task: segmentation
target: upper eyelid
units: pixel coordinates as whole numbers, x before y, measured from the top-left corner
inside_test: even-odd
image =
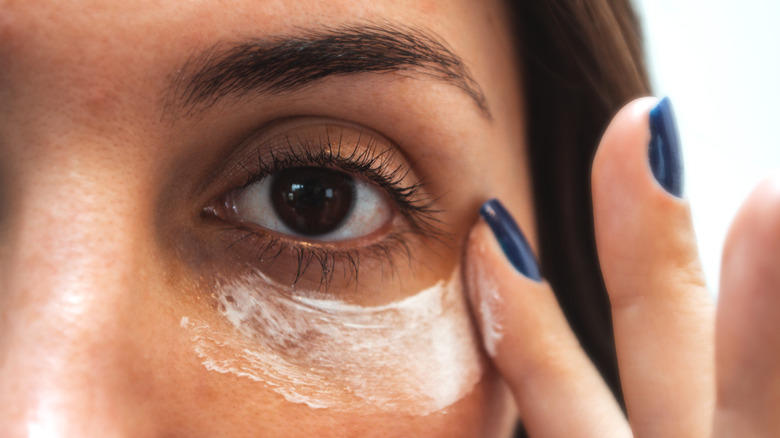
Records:
[[[327,147],[321,145],[312,147],[313,143],[300,141],[296,143],[287,138],[287,148],[273,155],[269,162],[261,160],[256,171],[247,168],[248,172],[256,178],[271,174],[281,166],[290,167],[294,165],[313,165],[334,166],[339,169],[348,172],[363,172],[362,176],[375,176],[378,170],[393,167],[392,173],[400,179],[408,173],[409,169],[402,164],[391,164],[396,154],[394,150],[388,147],[376,153],[376,146],[372,144],[367,145],[361,152],[357,152],[361,145],[356,144],[353,152],[343,157],[340,152],[341,144],[334,149],[329,138]],[[382,183],[373,177],[375,183]]]
[[[401,163],[394,163],[393,158],[397,156],[392,148],[379,149],[374,145],[370,145],[360,152],[354,152],[343,156],[338,153],[340,147],[334,148],[332,144],[326,147],[318,146],[308,143],[296,146],[292,142],[288,142],[289,148],[272,157],[272,162],[259,162],[259,168],[255,171],[248,169],[249,174],[247,179],[238,189],[246,186],[261,178],[269,176],[282,168],[305,165],[333,166],[338,169],[352,174],[363,179],[367,179],[384,190],[395,204],[416,226],[420,225],[416,217],[409,217],[408,211],[402,210],[411,210],[425,216],[419,219],[427,219],[428,211],[427,203],[418,204],[418,195],[424,185],[420,180],[404,184],[403,181],[410,171],[409,167]]]
[[[381,134],[360,125],[326,118],[295,117],[271,122],[248,137],[226,158],[226,163],[213,182],[222,187],[217,203],[210,197],[203,212],[212,214],[210,206],[221,204],[230,193],[278,170],[295,165],[320,165],[339,169],[374,184],[383,190],[416,232],[439,239],[447,235],[445,224],[440,218],[440,211],[436,209],[434,199],[426,192],[424,179],[420,177],[399,148]]]
[[[219,186],[235,188],[245,185],[251,180],[273,170],[273,166],[286,159],[293,159],[302,164],[327,162],[331,165],[336,164],[345,164],[337,167],[348,172],[360,170],[353,165],[359,160],[363,165],[369,164],[366,158],[371,157],[371,164],[378,164],[381,159],[385,161],[382,165],[392,163],[399,171],[412,172],[414,166],[409,161],[401,149],[380,133],[359,124],[318,116],[296,116],[278,119],[265,123],[230,149],[200,187],[200,192],[208,192],[207,187]],[[342,149],[344,131],[359,132],[359,140]],[[325,130],[327,142],[322,142],[322,135],[316,140],[305,132],[309,129]],[[354,159],[360,150],[365,154],[358,160]],[[339,162],[330,159],[331,155],[340,157]],[[324,154],[326,150],[333,153]],[[351,148],[353,153],[346,152]]]

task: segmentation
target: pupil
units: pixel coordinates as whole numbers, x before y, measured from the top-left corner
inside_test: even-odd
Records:
[[[352,177],[342,172],[324,168],[314,167],[295,167],[280,171],[274,177],[271,187],[271,200],[276,212],[285,224],[292,230],[303,235],[314,236],[328,233],[336,229],[350,213],[355,196],[354,181]]]

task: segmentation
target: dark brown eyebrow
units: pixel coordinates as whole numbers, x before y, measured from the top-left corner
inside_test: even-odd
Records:
[[[470,74],[462,59],[456,55],[435,35],[421,30],[402,26],[378,25],[357,25],[352,26],[303,31],[299,36],[252,40],[232,45],[225,49],[218,45],[191,59],[185,64],[173,82],[166,106],[169,111],[183,109],[188,113],[200,105],[209,107],[228,95],[241,97],[251,93],[279,93],[300,89],[328,76],[407,71],[421,74],[453,85],[467,93],[487,118],[491,117],[485,97],[480,87]]]

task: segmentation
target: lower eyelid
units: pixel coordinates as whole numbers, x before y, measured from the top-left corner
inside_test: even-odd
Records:
[[[396,211],[389,210],[388,217],[380,227],[374,229],[371,233],[352,239],[330,239],[310,238],[293,234],[282,232],[264,227],[251,222],[243,222],[237,219],[225,220],[221,218],[217,218],[223,225],[220,230],[232,233],[249,234],[253,235],[252,239],[260,239],[275,240],[285,247],[319,248],[335,251],[360,250],[382,242],[390,234],[415,236],[421,238],[420,234],[411,226],[403,215]],[[244,240],[251,239],[245,236]]]
[[[226,249],[239,255],[239,259],[244,259],[245,269],[262,272],[281,284],[286,284],[295,287],[300,283],[304,288],[333,292],[346,289],[353,290],[358,287],[358,279],[364,280],[367,275],[359,273],[361,264],[369,263],[372,267],[369,276],[378,275],[384,279],[392,278],[397,272],[397,266],[410,265],[422,242],[419,236],[408,230],[397,231],[390,226],[379,239],[354,247],[337,246],[289,240],[249,228],[238,226],[221,230],[225,235]]]

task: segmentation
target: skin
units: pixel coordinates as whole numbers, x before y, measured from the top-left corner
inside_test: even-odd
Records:
[[[725,251],[720,311],[717,315],[703,285],[687,203],[666,194],[653,180],[646,162],[648,100],[634,102],[617,116],[601,143],[594,167],[593,188],[599,257],[612,301],[622,381],[629,412],[626,419],[574,338],[547,284],[531,282],[511,269],[484,223],[475,220],[478,206],[489,197],[500,197],[535,246],[518,66],[499,2],[446,1],[148,2],[89,1],[0,2],[0,429],[4,436],[427,436],[507,436],[515,414],[501,381],[506,382],[532,436],[770,436],[779,429],[771,409],[780,399],[776,331],[780,280],[771,268],[779,242],[780,191],[776,182],[766,182],[750,199],[735,224]],[[209,179],[243,139],[269,121],[296,115],[327,117],[378,132],[399,150],[401,160],[414,164],[412,177],[427,179],[426,191],[437,200],[449,238],[442,243],[416,237],[410,244],[416,263],[402,263],[381,296],[366,296],[383,278],[370,274],[355,288],[336,286],[330,291],[347,301],[374,304],[396,300],[448,276],[458,266],[484,265],[481,271],[499,286],[505,333],[479,384],[463,399],[442,412],[424,416],[314,410],[288,401],[254,381],[207,371],[193,353],[190,337],[179,325],[182,316],[198,317],[219,326],[220,318],[208,296],[218,276],[240,275],[253,263],[251,246],[230,247],[233,240],[200,213],[226,190],[226,185]],[[392,73],[334,77],[283,95],[230,98],[198,114],[170,116],[163,104],[173,76],[192,55],[221,42],[283,34],[323,24],[336,25],[357,20],[402,22],[435,32],[463,59],[484,92],[493,119],[488,119],[458,88],[421,75]],[[380,263],[367,260],[360,274],[376,271]]]
[[[504,336],[497,342],[494,362],[510,386],[530,437],[687,437],[776,436],[780,373],[777,335],[779,278],[776,273],[780,203],[780,184],[777,178],[765,180],[748,199],[731,228],[724,251],[718,310],[705,286],[687,201],[668,194],[654,179],[646,159],[649,139],[648,114],[657,100],[644,98],[630,103],[615,116],[602,139],[594,163],[592,181],[595,226],[599,257],[611,303],[620,375],[628,414],[627,419],[577,341],[558,306],[548,283],[532,281],[511,268],[485,222],[477,222],[469,238],[466,264],[478,267],[467,272],[470,295],[475,302],[480,300],[479,284],[494,283],[502,304],[495,317],[503,323]]]
[[[243,274],[255,263],[252,241],[233,246],[237,236],[222,232],[225,223],[201,216],[204,208],[233,186],[211,176],[216,170],[229,174],[228,180],[247,178],[228,163],[241,142],[264,125],[291,115],[324,117],[381,134],[413,172],[411,178],[427,178],[426,192],[438,200],[447,234],[445,241],[410,236],[411,262],[396,254],[396,274],[382,282],[382,261],[361,256],[359,287],[334,284],[327,291],[343,301],[372,304],[395,301],[451,276],[459,261],[458,250],[488,193],[499,195],[521,213],[524,226],[533,229],[528,177],[525,167],[521,96],[516,87],[519,72],[500,2],[440,1],[363,2],[347,1],[118,2],[101,0],[78,2],[0,2],[0,196],[3,206],[0,219],[0,429],[6,437],[54,434],[58,436],[267,436],[506,436],[515,416],[501,379],[485,358],[483,379],[462,399],[442,412],[421,416],[388,412],[314,410],[288,401],[259,382],[206,370],[194,352],[190,334],[179,325],[184,315],[230,333],[209,295],[218,279]],[[463,59],[486,96],[493,118],[487,118],[469,96],[451,84],[410,72],[333,77],[281,95],[233,97],[189,115],[166,113],[166,97],[176,73],[193,55],[220,43],[295,33],[300,29],[359,22],[399,22],[435,33]],[[291,278],[291,264],[280,258],[271,274]],[[490,185],[473,185],[483,175],[490,175]]]

